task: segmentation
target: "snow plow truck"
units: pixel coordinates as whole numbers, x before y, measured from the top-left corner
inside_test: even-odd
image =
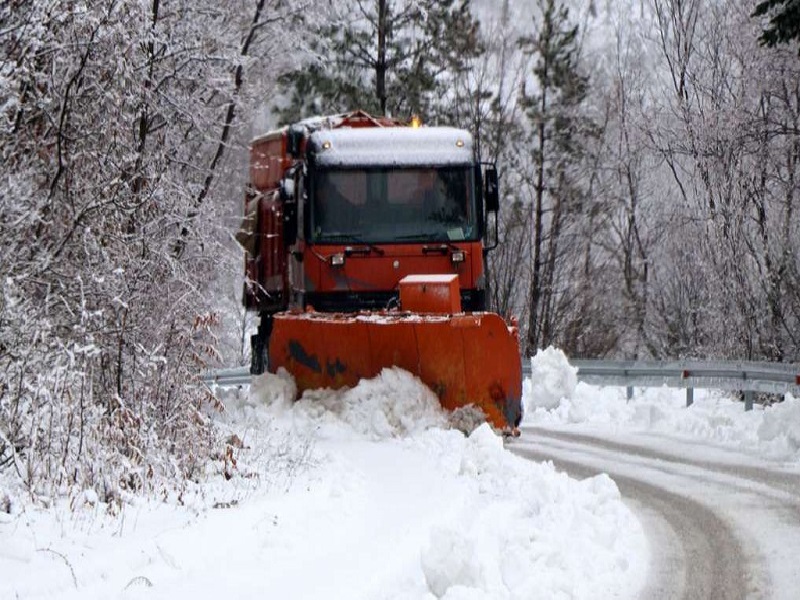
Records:
[[[497,240],[498,180],[495,167],[477,162],[470,132],[454,128],[421,126],[415,118],[408,122],[359,112],[309,119],[255,138],[250,145],[249,181],[244,200],[244,221],[236,237],[245,250],[244,306],[260,316],[257,333],[251,337],[252,375],[284,368],[295,377],[299,394],[307,389],[352,387],[362,378],[374,377],[385,367],[396,366],[413,373],[435,392],[444,408],[451,410],[475,405],[495,428],[506,433],[515,429],[521,417],[521,362],[516,323],[486,310],[484,260],[491,247],[483,243],[492,222]]]

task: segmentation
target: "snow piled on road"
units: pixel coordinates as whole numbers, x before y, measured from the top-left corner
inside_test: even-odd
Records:
[[[222,598],[430,599],[634,598],[646,576],[648,549],[640,524],[621,500],[616,485],[605,475],[577,481],[555,471],[551,463],[537,464],[514,456],[485,424],[468,436],[447,427],[448,420],[432,393],[413,376],[398,369],[387,369],[376,378],[344,391],[313,391],[294,404],[295,382],[286,374],[260,376],[249,394],[244,391],[225,397],[226,411],[218,418],[232,449],[221,454],[228,480],[217,469],[177,498],[166,492],[162,500],[129,500],[117,515],[90,493],[44,510],[26,504],[20,495],[10,497],[11,512],[0,512],[0,598],[40,599],[173,598],[214,599]]]
[[[435,596],[454,600],[460,598],[571,598],[614,597],[631,573],[630,561],[641,541],[627,509],[620,504],[617,486],[605,475],[578,482],[554,471],[552,465],[534,465],[509,454],[488,427],[483,425],[459,449],[461,460],[458,473],[468,478],[472,493],[465,496],[466,502],[450,524],[435,528],[422,555],[422,566],[429,589]]]
[[[752,411],[745,412],[741,401],[732,397],[731,392],[695,389],[693,405],[686,408],[686,390],[666,387],[635,388],[633,399],[627,401],[625,387],[603,387],[577,382],[577,369],[569,364],[567,357],[559,349],[540,350],[532,360],[533,378],[525,383],[523,399],[526,408],[524,424],[557,427],[569,426],[571,430],[657,434],[700,440],[704,443],[735,449],[779,461],[800,462],[800,400],[788,394],[784,401],[767,406],[756,405]]]

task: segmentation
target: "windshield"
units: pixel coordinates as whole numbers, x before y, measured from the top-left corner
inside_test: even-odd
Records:
[[[478,232],[474,193],[473,168],[466,166],[440,168],[410,168],[338,169],[318,170],[312,184],[311,231],[314,242],[376,242],[453,241],[477,239]]]

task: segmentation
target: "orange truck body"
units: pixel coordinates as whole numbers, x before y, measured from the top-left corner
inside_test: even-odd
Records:
[[[485,312],[484,271],[484,240],[487,223],[482,170],[473,155],[470,133],[450,128],[413,128],[390,118],[376,118],[360,112],[311,120],[257,137],[251,144],[249,183],[245,199],[245,222],[237,238],[246,249],[243,305],[261,315],[259,330],[253,338],[253,373],[285,367],[294,375],[300,392],[310,388],[351,386],[389,366],[399,366],[419,376],[438,395],[445,409],[476,405],[497,428],[515,427],[521,414],[521,365],[515,327],[494,314]]]

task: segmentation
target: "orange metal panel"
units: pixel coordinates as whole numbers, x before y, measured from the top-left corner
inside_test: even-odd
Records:
[[[354,386],[361,378],[373,376],[378,373],[371,368],[369,357],[369,339],[366,325],[341,315],[326,315],[324,319],[314,319],[322,313],[309,313],[301,314],[283,313],[275,316],[269,347],[270,369],[274,373],[280,366],[292,373],[301,392],[307,389],[330,388],[337,389],[346,386]]]
[[[371,127],[388,127],[402,126],[406,125],[399,120],[381,116],[374,117],[362,110],[357,110],[342,116],[341,122],[336,125],[336,127],[364,128]]]
[[[399,366],[416,375],[437,394],[443,407],[451,410],[470,405],[480,407],[494,427],[503,428],[515,426],[521,410],[521,365],[517,335],[497,314],[487,313],[449,316],[427,315],[394,312],[355,315],[308,313],[282,313],[275,316],[269,351],[271,372],[283,367],[295,376],[299,392],[314,388],[354,386],[361,378],[375,377],[384,367]]]
[[[252,143],[250,151],[250,184],[257,190],[262,192],[276,189],[286,169],[292,162],[286,155],[286,134],[283,130],[258,139]]]
[[[464,363],[478,367],[466,371],[466,389],[483,391],[477,403],[493,423],[504,422],[513,427],[517,425],[521,417],[521,403],[507,400],[511,398],[522,398],[522,369],[517,328],[509,325],[496,313],[474,313],[453,318],[453,326],[465,325],[469,318],[479,317],[480,323],[477,329],[471,329],[467,337],[478,336],[478,343],[464,343]]]
[[[467,366],[464,361],[463,338],[459,330],[450,326],[449,319],[440,321],[423,321],[416,326],[416,332],[420,357],[420,367],[419,376],[439,397],[443,407],[450,410],[469,404],[470,393],[467,388],[466,375],[467,368],[481,368],[480,364]]]
[[[413,373],[420,373],[420,358],[417,346],[417,340],[414,321],[407,319],[390,320],[387,328],[384,322],[384,317],[376,316],[375,321],[370,328],[370,351],[372,363],[372,370],[377,373],[386,366],[397,366]]]
[[[286,256],[283,240],[283,221],[282,208],[276,192],[260,199],[259,224],[259,251],[258,260],[260,264],[259,282],[267,292],[281,294],[288,293],[288,278],[286,266]]]
[[[461,312],[461,302],[459,290],[458,276],[454,274],[436,274],[432,275],[412,275],[402,278],[399,283],[400,301],[402,309],[418,313],[433,313],[452,314]]]
[[[472,242],[469,246],[469,251],[467,255],[467,261],[471,266],[466,268],[466,262],[465,265],[464,270],[469,272],[471,285],[468,287],[475,287],[477,282],[483,274],[484,262],[483,255],[482,244],[477,242]]]
[[[330,256],[344,252],[347,245],[310,245],[305,248],[304,268],[307,279],[307,289],[318,291],[357,291],[396,290],[402,277],[419,274],[458,274],[460,289],[475,289],[480,271],[481,251],[479,242],[460,242],[453,245],[467,254],[468,260],[462,263],[453,264],[448,255],[422,253],[422,244],[379,244],[384,254],[355,255],[347,256],[343,267],[335,267],[330,264]]]

